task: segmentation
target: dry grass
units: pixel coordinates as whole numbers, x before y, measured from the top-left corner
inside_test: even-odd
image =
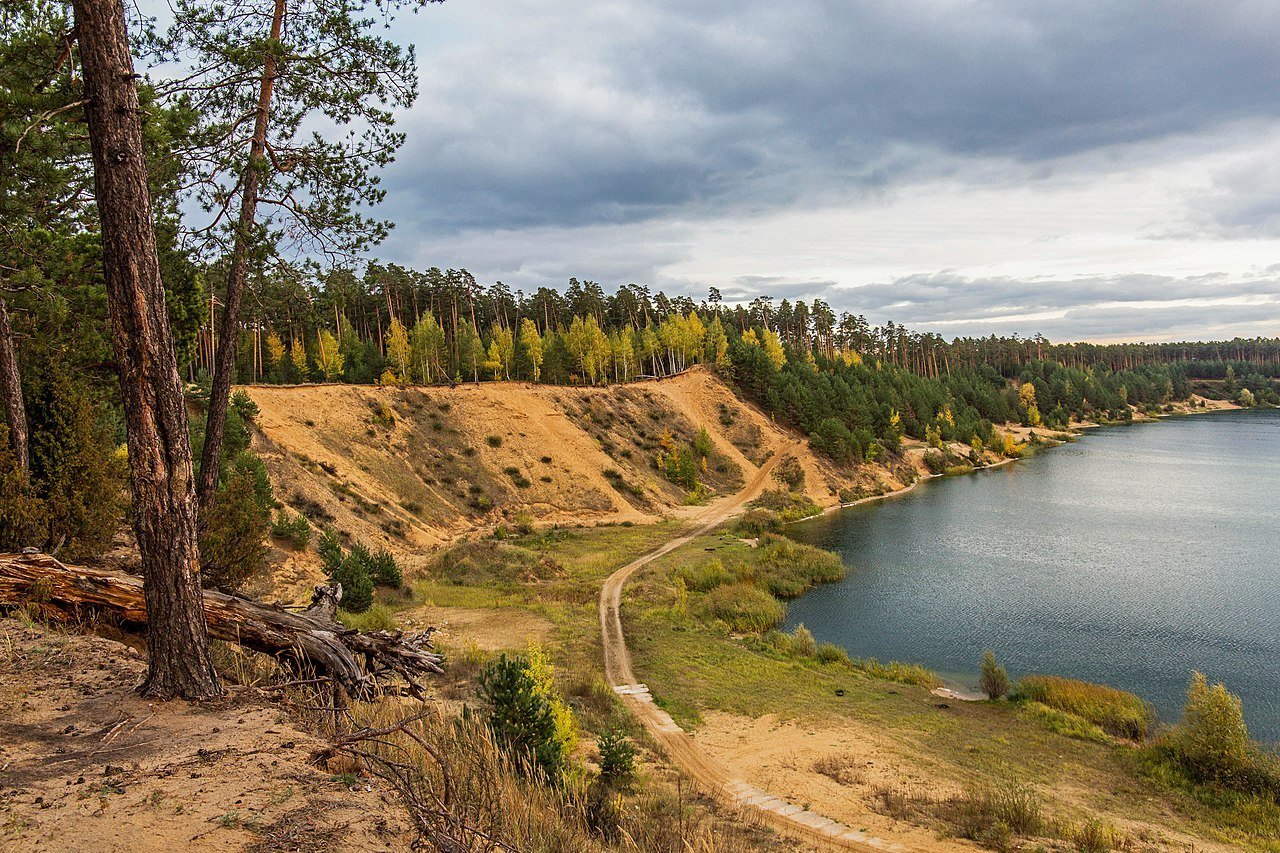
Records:
[[[1015,701],[1037,702],[1047,707],[1079,717],[1118,737],[1134,740],[1144,740],[1153,728],[1155,716],[1152,707],[1136,695],[1110,687],[1056,676],[1030,675],[1020,680],[1012,697]]]

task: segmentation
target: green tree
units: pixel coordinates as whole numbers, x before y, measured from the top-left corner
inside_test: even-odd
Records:
[[[395,112],[411,105],[417,94],[415,54],[378,35],[376,28],[403,4],[398,0],[376,3],[347,0],[234,0],[212,4],[196,0],[175,0],[171,28],[154,44],[158,58],[184,69],[160,87],[164,96],[178,100],[198,117],[199,127],[182,157],[194,174],[188,184],[195,201],[208,215],[208,223],[193,233],[210,235],[212,251],[231,244],[223,315],[198,486],[201,506],[212,503],[234,364],[234,348],[230,343],[238,338],[240,307],[250,267],[271,248],[350,256],[383,239],[389,226],[366,216],[361,209],[384,198],[375,172],[391,161],[404,136],[393,131]],[[271,208],[267,218],[260,218],[259,207]]]
[[[480,696],[489,706],[488,723],[498,739],[525,757],[551,779],[558,779],[567,759],[562,742],[557,736],[557,725],[552,705],[540,689],[530,670],[529,661],[522,656],[509,657],[504,654],[484,668],[479,675]]]

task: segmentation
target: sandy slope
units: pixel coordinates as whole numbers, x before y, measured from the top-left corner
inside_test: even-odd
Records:
[[[651,521],[669,514],[697,514],[701,509],[680,506],[686,494],[662,478],[653,465],[664,430],[683,443],[704,427],[715,446],[711,464],[700,476],[717,495],[735,494],[763,461],[783,447],[798,458],[807,472],[806,490],[819,505],[834,504],[839,485],[805,446],[755,408],[743,403],[711,372],[699,367],[671,379],[597,388],[573,388],[513,382],[408,389],[339,385],[245,387],[259,409],[255,447],[267,462],[279,498],[320,525],[330,525],[361,540],[414,556],[467,534],[526,517],[540,523],[582,524]]]

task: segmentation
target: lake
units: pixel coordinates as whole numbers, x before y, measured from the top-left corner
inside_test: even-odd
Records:
[[[914,491],[793,525],[787,533],[800,541],[837,551],[851,570],[844,581],[814,589],[789,605],[787,628],[803,622],[819,641],[837,642],[855,656],[921,662],[955,686],[975,688],[982,649],[992,648],[1013,677],[1033,671],[1079,678],[1132,691],[1153,702],[1163,722],[1178,720],[1190,671],[1198,669],[1241,696],[1253,737],[1280,742],[1280,409],[1198,414],[1147,424],[1091,429],[1077,441],[1002,467],[921,483]]]

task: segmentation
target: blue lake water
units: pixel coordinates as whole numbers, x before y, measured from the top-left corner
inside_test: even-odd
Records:
[[[1012,464],[966,476],[928,481],[904,495],[834,513],[788,528],[795,539],[839,552],[851,571],[844,581],[811,590],[788,607],[788,628],[803,621],[819,641],[835,642],[856,656],[920,662],[941,673],[949,683],[973,687],[982,650],[992,648],[1014,677],[1033,671],[1101,682],[1136,693],[1153,702],[1163,722],[1178,720],[1190,671],[1198,669],[1241,696],[1253,736],[1280,742],[1280,409],[1203,414],[1147,424],[1089,430],[1080,440]]]

